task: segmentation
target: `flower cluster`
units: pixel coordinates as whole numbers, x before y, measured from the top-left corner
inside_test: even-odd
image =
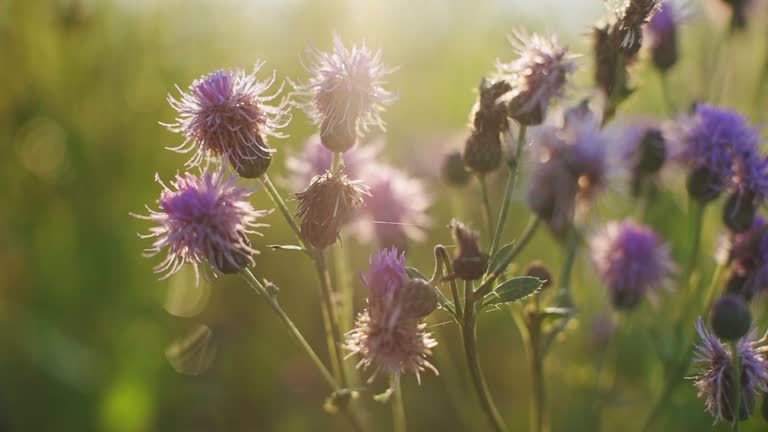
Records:
[[[369,270],[362,278],[369,293],[367,309],[357,317],[355,328],[346,334],[346,348],[351,352],[350,356],[358,354],[361,358],[357,366],[366,369],[374,366],[375,370],[371,380],[380,372],[394,375],[397,381],[403,372],[413,372],[420,382],[420,373],[427,369],[437,374],[437,369],[427,360],[437,343],[425,329],[426,325],[420,321],[437,308],[437,300],[433,288],[425,281],[418,279],[408,279],[405,270],[405,256],[393,248],[380,251],[371,258]]]

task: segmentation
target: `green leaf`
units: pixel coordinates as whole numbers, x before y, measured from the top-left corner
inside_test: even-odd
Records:
[[[420,278],[429,281],[429,278],[428,278],[422,274],[419,270],[413,267],[406,267],[406,273],[408,277],[412,279],[416,278]]]
[[[505,271],[508,264],[505,266],[502,265],[511,252],[514,247],[515,242],[511,242],[501,247],[493,257],[489,266],[489,274],[491,273],[499,275]]]
[[[483,306],[518,301],[538,292],[543,284],[543,281],[537,278],[528,276],[521,276],[513,278],[502,283],[493,291],[485,296]]]

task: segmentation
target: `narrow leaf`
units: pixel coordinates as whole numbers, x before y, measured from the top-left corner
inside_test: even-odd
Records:
[[[500,274],[505,271],[507,266],[502,265],[511,252],[514,247],[515,242],[510,242],[500,248],[492,258],[491,262],[489,266],[489,273]]]
[[[486,296],[484,301],[483,306],[518,301],[538,292],[541,288],[543,281],[537,278],[528,276],[522,276],[513,278],[502,283],[493,291]]]
[[[273,245],[268,245],[266,246],[274,250],[281,250],[298,251],[302,251],[306,250],[302,247],[298,245],[283,245],[271,244]]]

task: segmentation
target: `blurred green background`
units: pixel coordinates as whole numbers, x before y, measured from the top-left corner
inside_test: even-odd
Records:
[[[433,228],[426,243],[410,247],[408,263],[430,274],[432,244],[452,242],[445,226],[453,215],[482,226],[476,184],[460,191],[442,189],[433,177],[443,151],[460,146],[480,78],[491,71],[496,57],[509,60],[514,54],[504,37],[516,28],[555,32],[584,58],[571,96],[591,94],[587,31],[606,11],[599,0],[507,1],[201,0],[0,0],[0,199],[0,364],[0,431],[346,431],[345,422],[322,411],[325,384],[262,301],[235,276],[196,287],[189,271],[160,282],[140,252],[148,244],[135,236],[148,225],[129,216],[155,200],[160,188],[152,179],[156,172],[166,179],[182,168],[185,157],[163,149],[180,141],[157,123],[175,117],[165,98],[177,82],[183,89],[194,79],[219,67],[249,67],[261,58],[283,78],[305,78],[299,59],[308,45],[326,49],[335,30],[349,43],[361,40],[384,51],[384,62],[401,67],[388,82],[401,98],[384,116],[389,124],[385,157],[427,180],[434,193]],[[581,316],[546,361],[547,387],[554,431],[637,430],[660,386],[660,370],[645,328],[663,326],[666,312],[685,301],[683,293],[663,297],[659,306],[646,305],[617,320],[617,335],[610,347],[598,351],[591,329],[606,309],[606,299],[585,253],[578,258],[574,284]],[[714,72],[707,67],[713,44],[724,34],[722,12],[713,2],[701,6],[696,21],[682,30],[682,63],[671,72],[672,96],[680,108],[706,95],[714,73],[719,101],[749,113],[757,121],[766,122],[765,89],[755,91],[767,44],[765,14],[721,50],[726,66]],[[441,376],[424,375],[421,387],[409,375],[403,385],[410,430],[486,430],[479,406],[469,382],[455,325],[441,325],[448,316],[439,312],[430,318],[439,342],[434,358]],[[480,356],[498,404],[513,430],[527,430],[529,382],[524,350],[509,312],[499,311],[480,317]],[[325,359],[317,284],[310,263],[301,254],[267,250],[265,244],[291,244],[292,236],[277,214],[271,215],[254,272],[279,284],[281,302]],[[214,363],[198,376],[179,375],[165,357],[166,347],[204,323],[213,330]],[[687,251],[686,205],[678,180],[672,175],[651,216],[681,259]],[[690,383],[682,384],[656,430],[706,431],[712,423]],[[640,90],[621,108],[621,115],[666,116],[657,77],[643,59],[632,74]],[[271,141],[278,151],[271,174],[281,178],[284,160],[313,132],[305,116],[296,110],[288,139]],[[590,226],[635,211],[635,203],[618,187],[611,187]],[[522,260],[541,258],[556,269],[561,258],[558,245],[542,230]],[[374,248],[349,240],[344,243],[353,273],[363,271]],[[713,210],[706,224],[703,275],[710,273],[719,222]],[[377,431],[390,429],[389,407],[369,401],[364,404]],[[507,242],[528,222],[520,191],[507,230]],[[207,368],[194,357],[177,368],[199,372]],[[264,193],[252,196],[257,209],[271,206]],[[768,430],[758,417],[745,425],[745,430]],[[358,310],[365,292],[355,276]],[[493,179],[494,196],[499,197],[504,179]]]

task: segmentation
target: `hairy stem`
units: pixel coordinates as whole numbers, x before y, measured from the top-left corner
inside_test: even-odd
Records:
[[[481,187],[482,199],[484,214],[484,220],[487,232],[488,232],[490,241],[493,241],[493,235],[491,231],[491,227],[493,226],[492,216],[492,212],[490,202],[487,183],[487,179],[485,174],[479,174],[477,177]]]
[[[306,340],[287,314],[282,308],[274,295],[270,294],[263,285],[253,274],[247,267],[241,273],[248,284],[250,286],[265,299],[272,309],[278,316],[286,326],[296,342],[302,347],[320,372],[324,379],[333,390],[339,389],[339,385],[335,379]]]
[[[503,234],[511,201],[513,191],[515,187],[520,165],[520,159],[524,145],[527,131],[527,125],[521,125],[519,131],[513,164],[509,169],[508,176],[503,199],[493,238],[489,254],[492,258],[496,252],[500,245],[501,238]]]

